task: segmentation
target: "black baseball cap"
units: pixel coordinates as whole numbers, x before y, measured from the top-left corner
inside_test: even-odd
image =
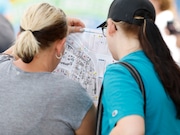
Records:
[[[107,19],[108,18],[112,18],[111,19],[117,22],[122,21],[131,24],[142,25],[142,24],[144,21],[144,19],[149,19],[153,21],[154,23],[156,15],[155,10],[152,4],[149,0],[114,0],[110,6]],[[102,27],[106,25],[106,21],[100,25],[96,28]]]

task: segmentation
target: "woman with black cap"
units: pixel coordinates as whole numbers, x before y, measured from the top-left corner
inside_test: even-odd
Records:
[[[145,135],[180,135],[180,85],[180,69],[173,59],[167,46],[154,22],[155,20],[155,11],[153,5],[147,0],[114,0],[110,7],[107,21],[106,21],[98,27],[102,27],[104,34],[107,37],[108,45],[114,59],[118,61],[128,63],[134,67],[139,72],[145,88],[145,99],[144,99],[137,83],[127,68],[119,64],[112,64],[107,67],[104,77],[103,86],[102,97],[101,99],[103,108],[101,134],[104,135]]]

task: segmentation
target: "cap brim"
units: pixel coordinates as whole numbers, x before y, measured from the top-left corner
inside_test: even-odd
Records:
[[[103,22],[103,23],[96,27],[99,28],[104,27],[106,25],[106,21]]]

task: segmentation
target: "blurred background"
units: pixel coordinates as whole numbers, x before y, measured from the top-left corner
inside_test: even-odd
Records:
[[[13,42],[19,30],[19,23],[22,15],[26,8],[35,3],[43,2],[47,2],[55,6],[60,8],[65,12],[67,16],[80,18],[85,24],[87,28],[95,28],[107,18],[108,11],[109,7],[113,0],[0,0],[0,14],[4,16],[7,20],[4,19],[0,16],[0,30],[1,28],[0,35],[0,52],[2,52],[10,46]],[[151,2],[153,1],[157,4],[158,3],[164,4],[166,8],[162,10],[161,14],[157,14],[156,19],[156,23],[161,31],[166,37],[163,39],[170,39],[170,44],[168,41],[167,44],[168,44],[170,49],[173,54],[173,56],[178,63],[180,63],[180,8],[180,0],[150,0]],[[178,29],[178,34],[166,34],[165,30],[170,21],[173,25],[167,28],[173,28],[172,31],[175,29]],[[179,23],[175,23],[175,24],[179,24],[177,28],[175,27],[174,29],[174,24],[174,20],[178,20]],[[171,14],[169,17],[169,12],[173,12]],[[6,21],[9,20],[10,24]],[[170,4],[168,8],[168,3]],[[176,37],[174,36],[178,36],[178,38]],[[12,26],[9,25],[12,24]]]
[[[0,0],[0,13],[6,16],[8,19],[12,24],[16,33],[18,32],[19,28],[19,22],[23,13],[24,10],[30,5],[40,2],[47,2],[57,7],[61,8],[65,12],[67,16],[76,17],[77,17],[83,20],[86,25],[86,27],[91,28],[96,28],[96,26],[106,19],[107,14],[109,6],[112,1],[113,0]]]
[[[19,21],[22,15],[24,10],[30,5],[40,2],[47,2],[60,8],[63,9],[68,16],[77,17],[83,20],[88,28],[96,28],[96,26],[106,19],[106,18],[110,4],[113,0],[0,0],[0,14],[1,14],[5,15],[12,24],[15,31],[15,33],[17,33],[19,29]],[[175,8],[177,9],[178,15],[179,17],[180,13],[180,0],[175,0]]]

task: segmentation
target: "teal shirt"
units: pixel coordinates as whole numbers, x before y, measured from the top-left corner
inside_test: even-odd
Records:
[[[164,88],[158,77],[157,73],[155,71],[151,62],[146,56],[143,51],[138,51],[125,56],[119,61],[124,61],[131,64],[139,71],[143,81],[145,87],[146,97],[146,113],[144,116],[144,109],[143,111],[144,101],[141,92],[138,85],[130,73],[126,68],[121,65],[117,64],[110,64],[107,68],[104,77],[103,85],[104,83],[104,89],[102,97],[102,101],[104,108],[102,123],[102,135],[109,135],[109,134],[117,122],[124,117],[131,115],[137,115],[142,116],[145,120],[145,135],[180,135],[180,120],[176,120],[176,111],[175,106],[169,96],[165,92]]]

